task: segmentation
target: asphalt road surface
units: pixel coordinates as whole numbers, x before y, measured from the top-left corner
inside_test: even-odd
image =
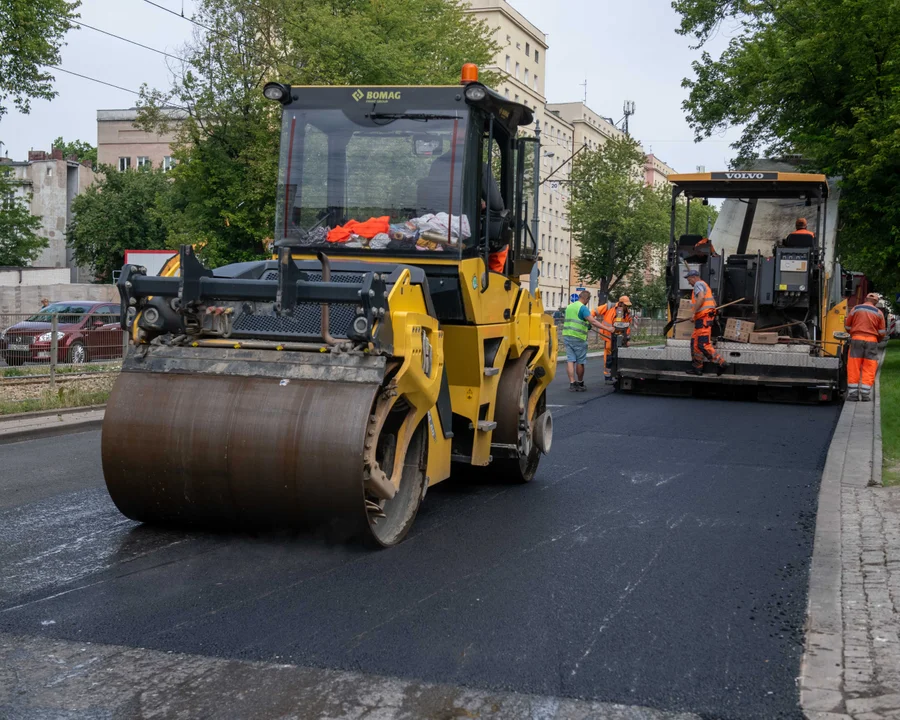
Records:
[[[82,708],[82,717],[132,717],[130,709],[164,701],[142,686],[170,687],[163,706],[172,714],[182,698],[215,688],[237,704],[264,668],[307,668],[310,673],[350,672],[346,686],[368,687],[360,678],[415,684],[416,703],[437,687],[496,693],[526,693],[553,699],[549,706],[532,700],[527,712],[497,700],[480,717],[655,717],[752,718],[798,717],[798,677],[818,484],[839,408],[629,396],[603,389],[599,360],[589,362],[587,393],[569,394],[563,364],[547,399],[556,416],[553,453],[542,461],[536,481],[522,487],[456,480],[431,488],[408,540],[392,550],[375,552],[352,546],[329,546],[305,536],[190,533],[141,527],[119,515],[105,493],[99,459],[99,431],[0,446],[0,717],[70,717],[55,710]],[[381,685],[377,717],[410,716],[410,695],[395,706]],[[261,717],[276,713],[266,704],[287,686],[281,682],[252,706]],[[340,683],[330,675],[310,696],[334,693]],[[457,698],[456,705],[428,717],[466,717]],[[237,716],[236,706],[224,705],[219,716]],[[165,661],[185,652],[183,664]]]

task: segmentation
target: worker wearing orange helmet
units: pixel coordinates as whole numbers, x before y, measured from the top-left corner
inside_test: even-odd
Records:
[[[630,341],[631,327],[633,320],[632,303],[627,295],[622,295],[615,304],[598,307],[594,314],[608,326],[614,328],[612,332],[601,334],[605,341],[604,356],[604,377],[606,382],[612,382],[612,366],[613,354],[612,354],[616,323],[627,323],[627,328],[617,328],[624,337],[624,345],[628,345]]]
[[[796,228],[794,234],[802,234],[807,235],[814,236],[814,233],[809,230],[807,226],[807,222],[806,218],[801,217],[797,219],[795,225]]]
[[[851,335],[849,357],[847,367],[848,395],[847,400],[854,401],[859,400],[866,402],[870,401],[878,364],[878,343],[886,336],[886,325],[884,315],[876,306],[879,300],[878,294],[870,293],[866,297],[864,303],[856,305],[848,314],[845,320],[845,329]]]
[[[692,287],[692,305],[694,325],[694,330],[691,337],[692,368],[686,372],[691,375],[702,376],[704,363],[707,359],[717,365],[717,375],[721,375],[728,366],[726,362],[716,351],[711,341],[711,330],[716,314],[716,304],[709,285],[700,278],[700,273],[696,270],[690,270],[685,276]]]

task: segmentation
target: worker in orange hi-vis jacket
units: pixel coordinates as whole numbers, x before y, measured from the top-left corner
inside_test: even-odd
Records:
[[[794,234],[814,235],[814,233],[808,229],[807,224],[806,218],[801,217],[796,220]]]
[[[878,342],[886,336],[886,325],[883,313],[875,306],[879,299],[876,294],[871,293],[866,296],[865,302],[854,307],[847,316],[845,322],[845,329],[851,336],[849,356],[847,367],[848,393],[847,400],[854,401],[859,400],[866,402],[870,401],[878,364]]]

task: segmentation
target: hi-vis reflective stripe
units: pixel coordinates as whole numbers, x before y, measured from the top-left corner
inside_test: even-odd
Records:
[[[563,330],[563,337],[572,337],[583,340],[587,340],[589,327],[589,323],[579,317],[581,309],[585,307],[581,302],[577,301],[569,304],[566,309]]]

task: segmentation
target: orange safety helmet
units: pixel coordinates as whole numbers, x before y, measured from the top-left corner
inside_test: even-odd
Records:
[[[632,303],[627,295],[624,295],[620,297],[618,302],[630,307],[632,306]]]

